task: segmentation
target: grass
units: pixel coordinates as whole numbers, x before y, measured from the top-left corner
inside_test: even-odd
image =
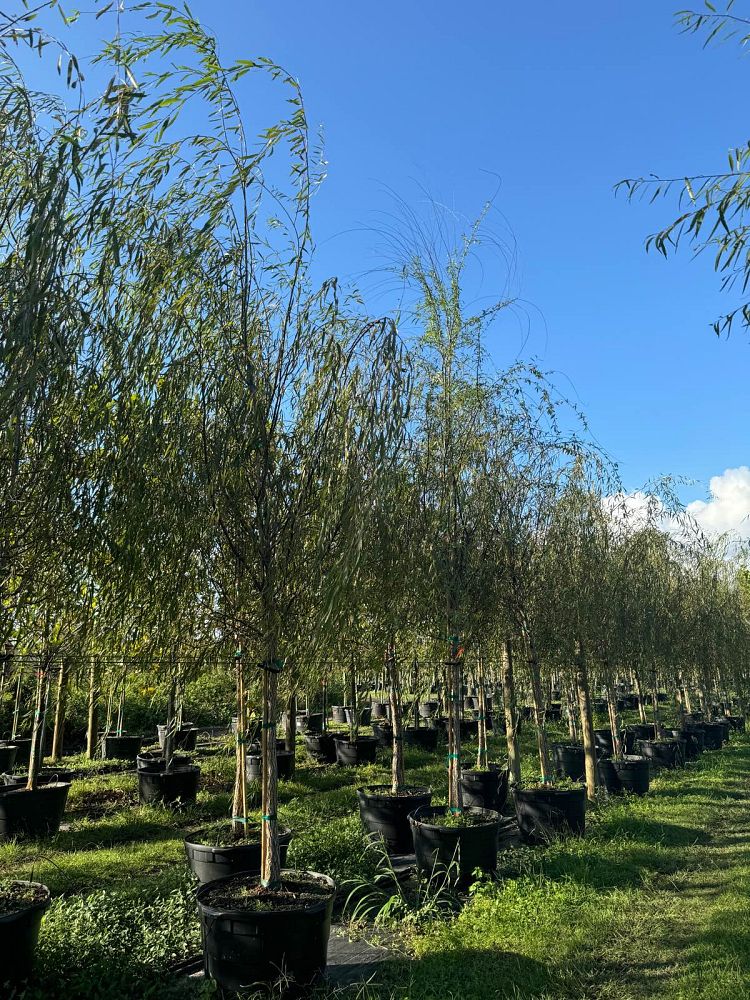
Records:
[[[376,982],[337,994],[375,1000],[466,1000],[507,997],[516,1000],[713,1000],[750,995],[750,934],[745,917],[750,895],[750,836],[745,819],[750,771],[750,739],[742,735],[724,750],[705,754],[699,762],[656,779],[647,798],[601,803],[589,814],[586,839],[562,839],[543,849],[512,849],[499,857],[500,880],[478,882],[465,906],[455,916],[424,897],[420,919],[410,919],[399,902],[387,937],[395,957],[379,966]],[[197,804],[181,812],[137,805],[135,774],[75,765],[86,777],[74,782],[69,799],[69,829],[44,842],[0,844],[0,877],[33,877],[48,884],[55,898],[42,927],[37,982],[25,992],[25,1000],[190,998],[215,996],[212,984],[195,985],[171,972],[173,964],[201,950],[191,880],[181,844],[185,834],[228,813],[233,762],[226,752],[202,760],[202,789]],[[281,785],[280,821],[294,830],[288,864],[333,875],[339,881],[373,879],[378,856],[366,847],[356,811],[355,788],[388,781],[387,759],[383,755],[377,764],[355,770],[300,766],[294,780]],[[443,756],[407,750],[408,782],[433,787],[435,804],[445,800]],[[536,771],[529,730],[525,736],[525,778],[532,781]]]

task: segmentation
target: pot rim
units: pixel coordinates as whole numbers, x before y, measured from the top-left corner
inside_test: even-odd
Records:
[[[420,797],[426,795],[432,795],[434,790],[429,786],[408,785],[404,787],[401,795],[394,795],[390,790],[391,786],[385,784],[381,785],[362,786],[356,789],[357,795],[365,795],[372,798],[401,800],[410,797],[403,792],[410,793],[412,797]],[[384,791],[379,792],[380,788]]]
[[[282,869],[280,873],[282,880],[285,874],[301,874],[314,876],[329,884],[332,890],[329,896],[324,899],[317,900],[301,910],[297,908],[272,907],[267,910],[236,910],[228,907],[218,908],[203,902],[201,897],[207,893],[210,888],[238,879],[244,873],[239,873],[231,875],[205,883],[196,890],[196,900],[201,912],[214,916],[227,916],[240,920],[260,920],[280,914],[313,913],[326,908],[332,903],[336,896],[338,887],[331,877],[322,873],[292,869]],[[246,873],[249,879],[257,880],[260,876],[256,873]]]
[[[193,848],[199,848],[206,851],[219,852],[236,851],[241,852],[255,849],[256,844],[229,844],[225,845],[207,844],[195,839],[198,836],[204,831],[200,829],[193,834],[186,836],[183,841],[186,846]],[[287,827],[279,827],[278,832],[279,839],[287,837],[291,840],[294,831]]]
[[[49,906],[51,902],[51,892],[47,886],[43,883],[31,880],[17,879],[10,879],[10,883],[28,886],[40,887],[46,891],[46,897],[20,910],[7,914],[0,914],[0,924],[14,922],[21,917],[39,910],[45,911]]]
[[[481,814],[487,817],[485,823],[473,825],[469,827],[446,827],[439,824],[431,823],[417,815],[421,810],[432,810],[437,815],[445,815],[448,806],[430,806],[421,806],[409,814],[408,818],[411,824],[440,830],[455,831],[464,831],[474,829],[482,829],[499,824],[501,817],[500,813],[496,810],[479,807],[464,807],[463,812],[473,815]]]

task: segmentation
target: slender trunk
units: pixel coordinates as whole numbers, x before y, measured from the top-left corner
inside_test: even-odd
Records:
[[[124,663],[121,680],[120,693],[118,703],[118,707],[116,729],[116,735],[121,736],[124,731],[124,719],[127,673],[127,669]]]
[[[386,665],[388,676],[390,710],[393,742],[392,746],[391,791],[395,795],[401,791],[405,782],[403,744],[403,735],[401,717],[401,701],[400,680],[396,655],[395,641],[392,637],[388,644],[386,655]]]
[[[248,808],[246,767],[247,759],[247,725],[244,677],[244,660],[242,648],[238,645],[235,654],[235,689],[237,718],[235,748],[235,778],[233,796],[231,827],[236,835],[244,834],[246,830]]]
[[[658,685],[656,669],[654,668],[652,675],[652,683],[651,687],[652,701],[652,709],[655,737],[657,739],[661,739],[663,734],[663,728],[661,722],[658,695]]]
[[[322,726],[322,732],[327,732],[328,716],[328,689],[327,678],[324,678],[322,685],[322,713],[323,717]]]
[[[576,679],[583,746],[584,750],[587,794],[590,801],[595,800],[596,786],[596,758],[587,664],[583,642],[579,639],[576,650]]]
[[[570,684],[566,686],[567,718],[570,740],[575,743],[578,741],[577,712],[576,709],[576,691],[575,686]]]
[[[501,653],[502,659],[502,683],[504,712],[506,727],[506,743],[508,759],[509,777],[511,785],[519,785],[521,780],[521,762],[518,735],[518,729],[520,718],[517,710],[513,664],[512,643],[510,639],[504,639]]]
[[[617,693],[612,679],[608,675],[606,688],[607,694],[607,702],[613,745],[613,752],[616,758],[623,754],[623,747],[620,730],[620,720],[617,708]]]
[[[66,709],[67,691],[70,666],[68,658],[64,657],[61,662],[59,670],[55,710],[53,737],[51,755],[52,760],[58,761],[62,758]]]
[[[266,888],[276,886],[280,880],[280,861],[277,816],[278,794],[278,777],[276,747],[276,721],[278,676],[276,672],[276,649],[272,646],[269,650],[268,662],[263,673],[262,794],[261,881]]]
[[[643,694],[639,676],[636,671],[634,674],[634,680],[636,692],[638,700],[639,719],[642,724],[646,724],[648,722],[646,713]]]
[[[419,728],[419,702],[421,696],[418,691],[418,679],[419,665],[418,658],[415,656],[413,660],[412,668],[413,688],[413,695],[414,699],[413,706],[413,720],[414,728]]]
[[[545,704],[543,695],[539,663],[534,643],[528,638],[529,655],[528,663],[531,685],[532,699],[535,717],[538,753],[541,773],[541,781],[544,785],[553,781],[551,771],[550,760],[546,734],[545,715]]]
[[[21,665],[19,665],[18,672],[18,676],[15,693],[13,719],[11,740],[15,739],[18,735],[18,726],[20,715],[22,684],[23,671]]]
[[[296,727],[297,699],[296,692],[292,692],[289,697],[287,705],[287,712],[285,732],[285,749],[291,754],[290,773],[294,775],[296,760]]]
[[[174,675],[171,676],[168,694],[167,715],[164,746],[165,771],[171,771],[173,765],[173,761],[175,740],[175,723],[176,681]]]
[[[450,703],[448,721],[448,811],[454,814],[461,813],[463,809],[461,782],[461,764],[460,760],[461,744],[460,723],[463,694],[462,689],[461,662],[459,656],[459,637],[453,636],[450,642],[450,658],[447,662],[448,679]]]
[[[348,675],[348,680],[349,694],[348,698],[350,707],[350,742],[355,743],[358,737],[359,721],[357,701],[356,667],[355,654],[351,653],[350,664]]]
[[[49,668],[49,656],[45,653],[38,667],[36,675],[35,704],[34,718],[32,730],[30,756],[27,786],[27,790],[33,790],[36,786],[37,777],[41,766],[43,750],[42,745],[43,730],[46,718],[45,706],[46,702],[47,675]]]
[[[478,737],[477,770],[487,770],[488,766],[487,731],[486,718],[486,704],[485,681],[484,658],[480,652],[478,663],[478,672],[477,683],[479,704],[478,723]]]
[[[99,657],[95,656],[91,660],[89,672],[87,727],[87,756],[91,761],[96,756],[100,694],[100,662]]]

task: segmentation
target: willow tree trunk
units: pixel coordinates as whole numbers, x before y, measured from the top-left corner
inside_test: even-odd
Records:
[[[173,676],[170,682],[168,696],[167,713],[164,746],[165,771],[171,771],[173,764],[175,742],[176,724],[175,712],[176,696],[176,681]]]
[[[98,657],[92,657],[89,670],[87,725],[87,759],[94,759],[97,748],[97,742],[100,695],[100,662]]]
[[[583,746],[584,750],[587,794],[590,801],[595,800],[596,786],[596,752],[594,738],[588,672],[584,644],[580,640],[577,644],[575,659],[576,673],[576,679]]]
[[[276,749],[276,724],[278,677],[276,670],[276,651],[274,647],[269,652],[269,657],[263,675],[262,772],[261,881],[266,888],[276,886],[280,880],[280,858],[277,817],[278,797],[278,775]]]
[[[546,784],[552,782],[549,752],[546,734],[545,703],[543,695],[539,663],[534,642],[528,639],[529,653],[528,664],[531,684],[532,700],[534,708],[538,753],[541,775],[541,783]]]
[[[616,758],[623,754],[623,748],[620,730],[620,720],[617,708],[617,695],[614,683],[608,673],[606,685],[608,713],[609,717],[613,744],[613,752]]]
[[[63,754],[63,746],[66,710],[67,694],[70,666],[68,658],[64,657],[61,662],[59,671],[56,698],[53,737],[51,752],[51,759],[58,762]]]
[[[638,701],[639,719],[642,724],[646,724],[648,722],[645,707],[643,692],[638,672],[634,672],[634,682]]]
[[[510,639],[506,639],[503,643],[501,654],[502,661],[501,668],[501,676],[504,708],[506,745],[508,758],[509,778],[511,785],[519,785],[521,780],[521,763],[518,736],[519,715],[517,709],[513,663],[512,643]]]
[[[477,769],[481,771],[488,769],[487,722],[484,658],[480,653],[478,661],[478,669],[477,684],[479,704],[478,721],[478,736]]]
[[[575,743],[578,739],[578,730],[576,720],[576,689],[574,685],[566,685],[566,702],[567,718],[570,740]]]
[[[237,720],[235,738],[235,778],[233,795],[231,827],[236,836],[246,833],[248,808],[246,767],[247,759],[247,727],[244,673],[244,658],[242,650],[239,646],[235,654],[235,689]]]
[[[391,790],[394,795],[398,794],[403,788],[405,781],[403,745],[403,734],[401,712],[401,701],[400,678],[396,656],[395,641],[391,638],[386,653],[386,666],[388,675],[389,693],[389,700],[393,742],[392,747]]]
[[[294,774],[296,762],[296,728],[297,706],[297,696],[294,690],[289,697],[287,705],[285,733],[285,750],[291,754],[290,769],[290,774]]]
[[[447,662],[448,686],[450,702],[448,720],[448,812],[455,814],[461,813],[463,809],[460,757],[461,747],[461,735],[460,728],[462,699],[463,701],[461,663],[459,655],[458,637],[453,637],[451,641],[450,658]]]
[[[662,738],[663,730],[660,714],[658,694],[658,685],[656,669],[654,669],[652,675],[651,693],[653,720],[655,737],[657,740]]]
[[[33,790],[36,786],[37,777],[41,766],[43,753],[43,737],[46,718],[46,705],[47,677],[50,664],[46,654],[38,666],[36,677],[35,700],[35,707],[32,731],[27,786],[27,790]]]

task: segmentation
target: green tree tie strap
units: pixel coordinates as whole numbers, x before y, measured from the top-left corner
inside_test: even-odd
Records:
[[[239,816],[232,816],[231,819],[234,822],[239,822],[245,824],[251,821],[247,817]]]
[[[277,817],[276,814],[263,814],[262,816],[262,820],[266,822],[270,822],[275,821]]]

